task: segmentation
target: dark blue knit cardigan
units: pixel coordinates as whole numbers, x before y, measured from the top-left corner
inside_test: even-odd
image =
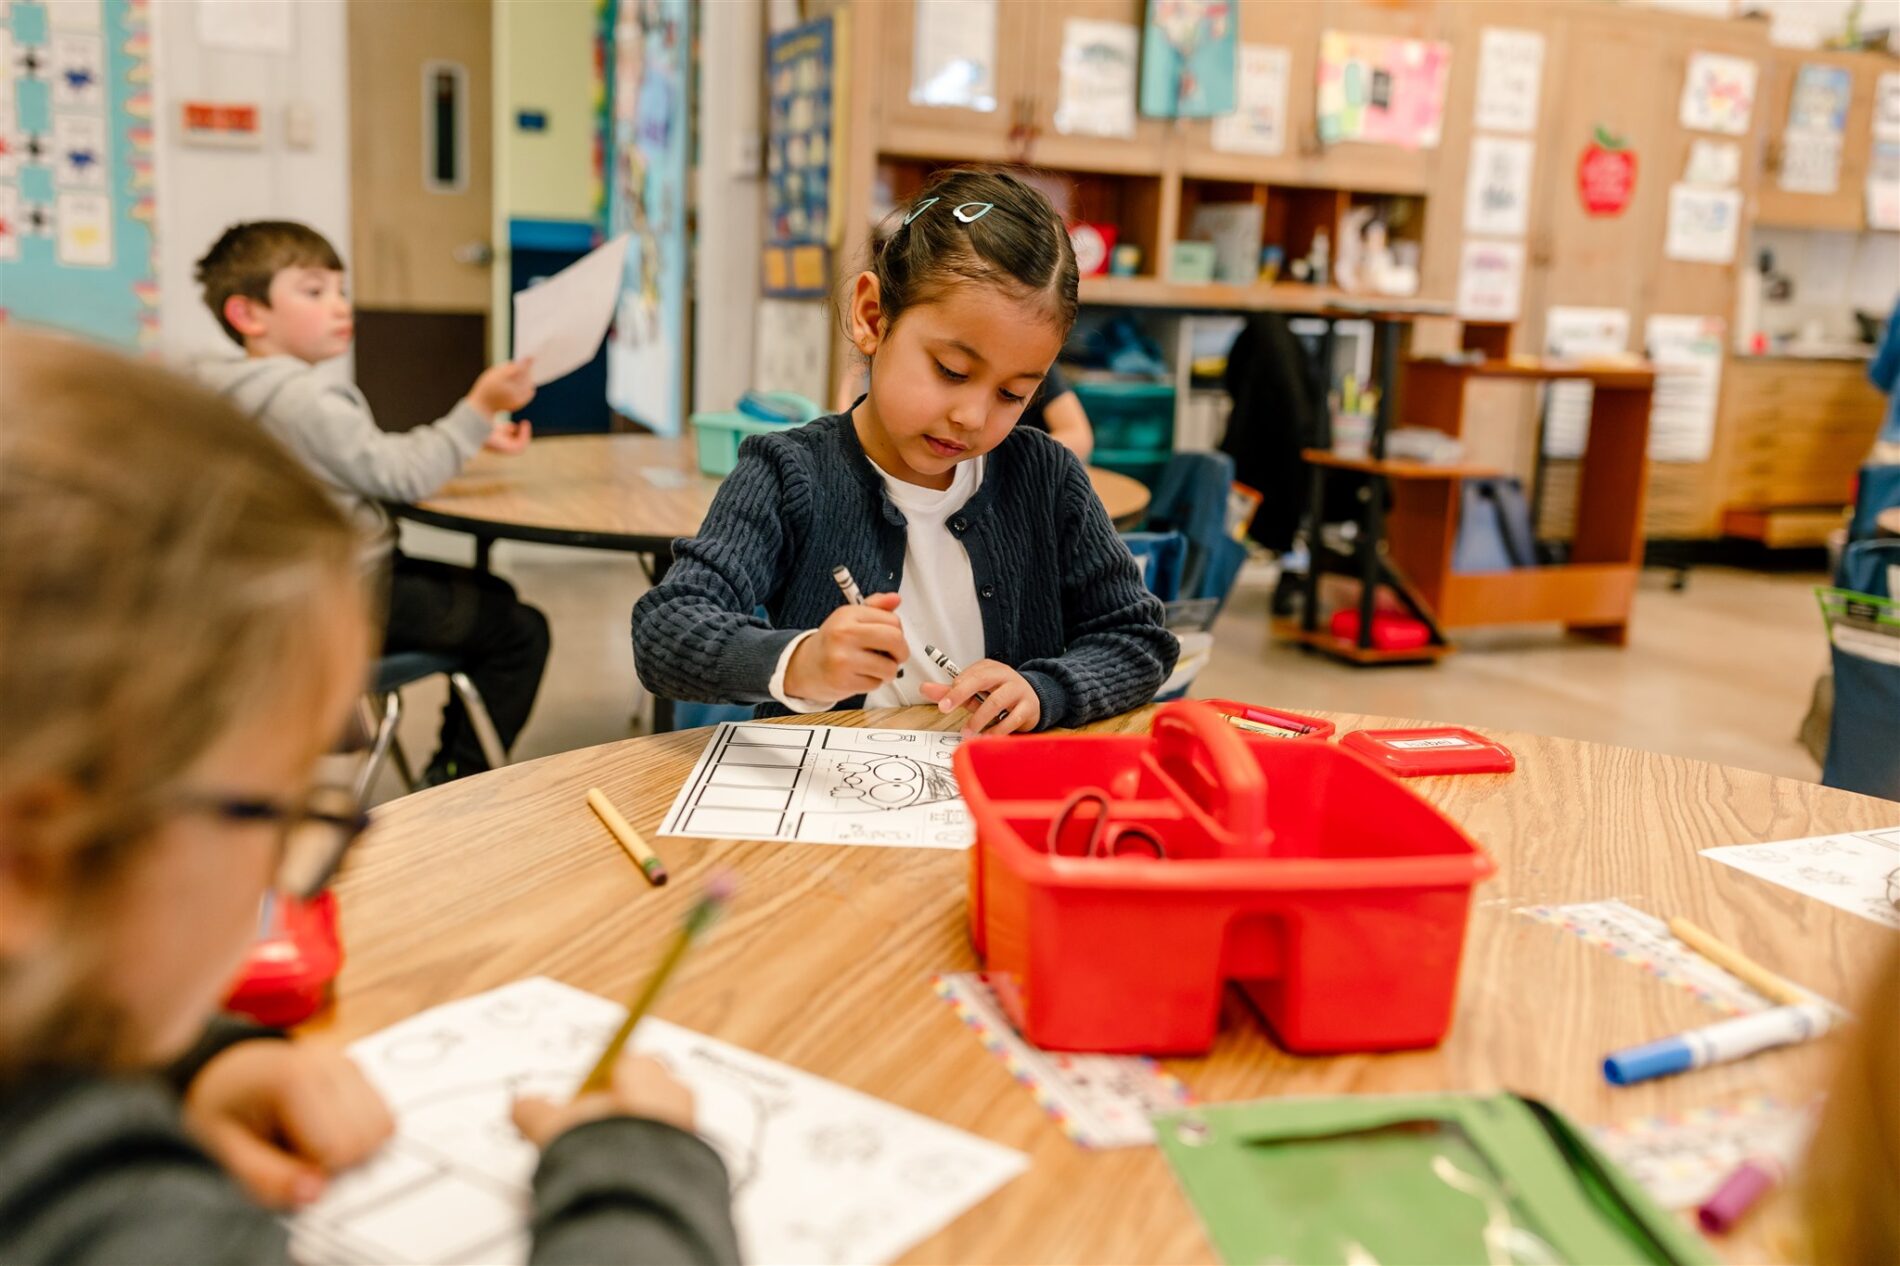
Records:
[[[746,439],[697,536],[674,542],[675,561],[662,582],[637,601],[631,626],[639,680],[655,695],[676,700],[759,704],[758,715],[783,715],[787,710],[770,698],[769,683],[783,649],[800,631],[817,627],[842,601],[831,569],[844,563],[867,594],[899,589],[906,552],[906,524],[846,415],[827,416],[802,427]],[[1040,696],[1040,728],[1082,725],[1147,703],[1171,671],[1180,647],[1163,625],[1163,606],[1150,594],[1075,456],[1044,433],[1018,428],[989,454],[981,486],[945,524],[968,551],[983,623],[987,656],[1019,670]],[[838,706],[863,707],[862,695]]]

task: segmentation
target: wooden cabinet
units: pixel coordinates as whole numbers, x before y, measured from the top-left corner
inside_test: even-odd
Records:
[[[888,152],[936,156],[949,155],[975,161],[1004,162],[1017,156],[1011,133],[1026,126],[1029,100],[1037,72],[1033,66],[1034,38],[1040,26],[1040,4],[999,3],[994,6],[996,30],[993,72],[994,106],[987,110],[929,104],[914,94],[919,13],[910,0],[885,0],[855,6],[861,25],[874,27],[880,67],[871,113],[880,148]]]
[[[1070,19],[1113,22],[1135,29],[1138,41],[1146,8],[1145,0],[1070,0],[1025,4],[1018,0],[1015,6],[1031,10],[1035,18],[1028,59],[1030,71],[1025,88],[1031,132],[1028,154],[1034,164],[1056,169],[1113,172],[1155,172],[1161,167],[1172,123],[1137,115],[1134,136],[1125,138],[1063,133],[1055,118],[1061,95],[1061,64]]]
[[[1884,416],[1884,400],[1867,379],[1865,362],[1809,360],[1778,357],[1729,357],[1722,406],[1724,432],[1729,438],[1723,488],[1725,510],[1807,506],[1840,506],[1849,502],[1856,472],[1867,455]]]
[[[1777,49],[1766,65],[1758,102],[1765,115],[1765,132],[1760,150],[1761,179],[1755,209],[1755,222],[1770,226],[1859,231],[1865,227],[1865,184],[1871,159],[1874,100],[1879,74],[1893,69],[1893,59],[1870,53]],[[1794,87],[1804,66],[1835,68],[1850,75],[1851,96],[1845,123],[1837,185],[1831,193],[1808,193],[1785,190],[1780,183],[1788,156],[1786,138]]]

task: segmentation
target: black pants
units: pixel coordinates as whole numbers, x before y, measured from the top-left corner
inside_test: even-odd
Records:
[[[408,558],[399,553],[394,556],[386,624],[385,652],[426,651],[458,656],[483,698],[504,748],[511,748],[529,716],[550,651],[548,624],[541,611],[521,601],[510,584],[491,574],[448,563]],[[451,690],[444,712],[437,753],[429,765],[434,781],[487,769],[475,731],[458,696]]]

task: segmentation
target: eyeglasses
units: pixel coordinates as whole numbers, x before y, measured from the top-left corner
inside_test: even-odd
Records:
[[[289,803],[253,798],[226,797],[213,794],[194,794],[183,797],[183,807],[236,823],[272,823],[278,830],[278,854],[272,887],[297,900],[313,898],[331,880],[349,846],[367,829],[371,818],[361,807],[353,790],[344,786],[320,785],[312,788],[299,802]]]

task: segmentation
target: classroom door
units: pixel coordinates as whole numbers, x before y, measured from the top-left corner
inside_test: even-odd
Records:
[[[351,91],[352,283],[357,312],[356,368],[358,381],[384,429],[405,430],[443,415],[460,398],[486,363],[492,287],[492,17],[490,0],[351,0],[348,13],[349,70]]]

